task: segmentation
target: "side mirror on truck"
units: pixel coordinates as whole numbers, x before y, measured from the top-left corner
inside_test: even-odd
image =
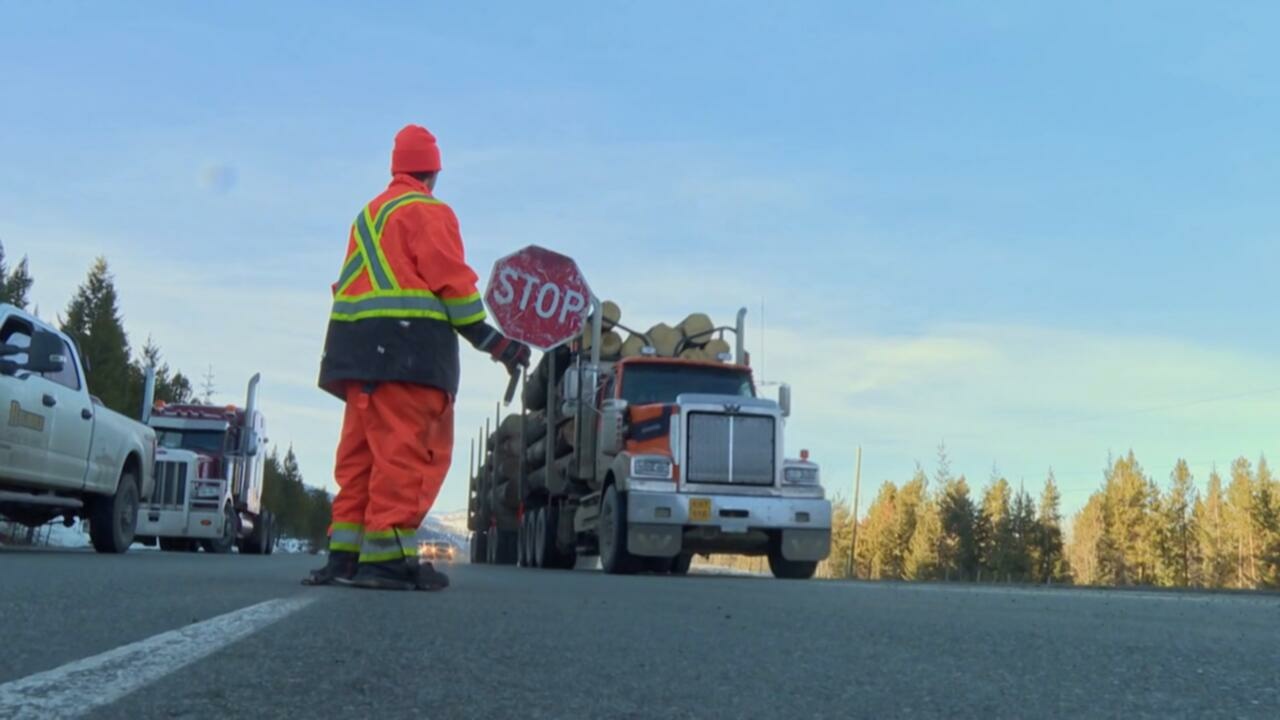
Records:
[[[28,360],[23,369],[34,373],[54,373],[61,372],[69,361],[64,352],[64,343],[58,335],[49,331],[37,330],[33,335],[30,346],[27,350]]]
[[[790,417],[792,409],[792,398],[791,387],[785,383],[779,386],[779,395],[778,402],[781,410],[784,417]]]

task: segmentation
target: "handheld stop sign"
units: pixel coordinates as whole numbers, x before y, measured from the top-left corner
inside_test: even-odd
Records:
[[[535,245],[531,245],[498,260],[495,264],[486,289],[485,300],[489,313],[503,334],[545,353],[581,335],[591,304],[592,293],[575,261],[569,257]],[[505,399],[508,404],[514,396],[518,375],[513,375]]]

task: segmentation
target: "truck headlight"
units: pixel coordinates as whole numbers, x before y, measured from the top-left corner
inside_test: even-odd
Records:
[[[673,463],[671,459],[663,456],[639,456],[632,458],[631,469],[632,476],[637,478],[660,479],[666,480],[673,478]]]
[[[815,485],[819,484],[819,467],[811,465],[795,465],[784,468],[784,482],[787,484],[798,485]]]
[[[218,499],[222,493],[222,483],[196,483],[193,496],[197,499]]]

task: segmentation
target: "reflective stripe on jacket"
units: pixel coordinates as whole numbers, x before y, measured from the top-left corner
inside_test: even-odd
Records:
[[[455,395],[458,383],[458,343],[455,330],[486,320],[486,314],[477,287],[477,275],[466,263],[456,217],[448,206],[430,195],[424,184],[406,175],[396,175],[387,190],[361,210],[351,227],[347,252],[333,290],[333,300],[320,377],[321,386],[341,398],[344,381],[381,382],[405,382],[433,386]]]

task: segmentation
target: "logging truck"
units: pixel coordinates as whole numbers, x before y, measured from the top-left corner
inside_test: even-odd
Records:
[[[524,377],[522,412],[494,420],[473,448],[469,513],[472,562],[569,569],[583,556],[597,556],[605,573],[688,573],[694,555],[727,554],[766,556],[775,578],[808,579],[831,550],[831,506],[820,483],[819,468],[803,451],[798,458],[787,458],[783,432],[792,407],[789,387],[781,385],[777,400],[760,398],[744,347],[745,308],[732,327],[715,327],[705,315],[692,315],[677,327],[660,325],[642,333],[622,327],[616,305],[596,303],[586,332],[574,342],[543,354],[535,370]],[[624,343],[618,329],[632,333]]]

